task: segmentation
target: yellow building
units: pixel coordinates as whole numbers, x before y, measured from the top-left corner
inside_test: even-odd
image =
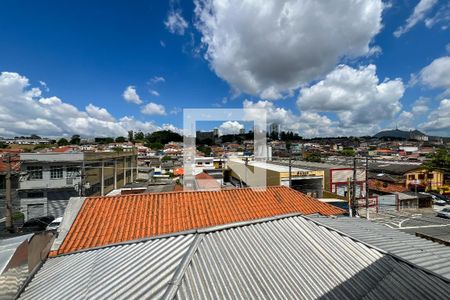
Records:
[[[446,185],[444,181],[444,172],[440,170],[435,170],[431,171],[427,169],[423,168],[417,168],[419,169],[412,170],[404,174],[405,178],[405,184],[406,188],[411,189],[415,189],[416,185],[418,190],[430,191],[431,190],[438,191],[442,193],[450,189],[450,186]]]

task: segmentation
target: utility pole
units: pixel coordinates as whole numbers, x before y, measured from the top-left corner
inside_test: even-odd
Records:
[[[353,162],[353,178],[352,195],[352,211],[355,216],[356,214],[356,157],[354,157]]]
[[[369,206],[369,190],[368,181],[368,177],[369,161],[367,156],[366,155],[366,160],[365,177],[365,193],[366,211],[366,219],[368,220],[370,219]]]
[[[291,189],[292,185],[292,172],[291,174],[292,166],[292,151],[290,147],[289,150],[289,186]]]
[[[351,196],[352,198],[351,193],[351,185],[350,178],[347,178],[347,195],[348,201],[349,213],[349,217],[350,217],[354,216],[352,214],[352,209]]]
[[[12,194],[11,183],[11,157],[9,153],[7,153],[6,156],[8,165],[7,169],[6,180],[6,228],[9,232],[13,233],[14,231],[14,226],[12,218],[13,213],[12,210],[12,197],[11,192]]]

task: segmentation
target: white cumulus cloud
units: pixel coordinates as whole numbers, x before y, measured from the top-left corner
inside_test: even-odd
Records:
[[[371,42],[382,27],[381,16],[385,6],[381,0],[344,0],[338,1],[284,0],[195,0],[196,26],[202,35],[202,44],[206,49],[205,57],[210,63],[211,67],[218,76],[228,82],[236,91],[257,95],[264,99],[279,98],[283,93],[290,92],[313,79],[317,78],[333,69],[336,63],[344,58],[353,58],[379,52],[380,48],[376,47],[371,51]]]
[[[128,102],[138,104],[142,104],[143,102],[140,97],[137,93],[135,86],[128,86],[123,93],[123,98]]]
[[[101,120],[114,122],[116,120],[115,119],[105,108],[101,108],[96,106],[92,104],[89,104],[89,105],[85,107],[86,111],[91,117]]]
[[[401,26],[394,32],[394,36],[398,38],[399,37],[407,32],[412,28],[419,22],[425,19],[426,15],[428,14],[438,1],[436,0],[420,0],[420,1],[415,7],[413,12],[408,18],[405,25]]]
[[[428,112],[429,108],[428,103],[429,99],[425,97],[420,97],[419,99],[415,101],[412,108],[412,112],[416,115],[424,114],[424,113]]]
[[[11,136],[37,134],[43,136],[69,136],[75,134],[89,137],[98,136],[124,136],[130,130],[149,132],[169,128],[179,132],[172,124],[166,124],[159,126],[152,122],[136,120],[133,116],[124,116],[117,120],[104,108],[89,104],[83,111],[55,96],[49,97],[42,97],[41,89],[30,86],[28,78],[17,73],[11,72],[1,72],[0,77],[0,136]]]
[[[419,75],[421,82],[430,87],[435,88],[440,88],[445,89],[448,94],[450,91],[450,56],[445,56],[436,59],[430,64],[422,69]]]
[[[240,123],[237,121],[226,121],[219,126],[219,132],[221,135],[232,134],[238,134],[240,130],[244,128],[244,125]]]
[[[165,107],[162,105],[151,102],[145,105],[141,108],[141,112],[144,114],[151,115],[164,115],[166,114]]]
[[[380,82],[376,74],[376,66],[372,65],[364,66],[357,69],[344,65],[340,65],[322,80],[312,86],[301,89],[297,103],[300,111],[327,112],[336,113],[338,118],[343,126],[351,126],[359,124],[374,124],[382,120],[390,119],[401,110],[401,105],[400,100],[404,93],[404,86],[401,79],[385,80]]]
[[[438,134],[445,136],[450,136],[450,99],[443,99],[440,103],[439,107],[435,110],[430,113],[426,122],[419,125],[419,128]]]

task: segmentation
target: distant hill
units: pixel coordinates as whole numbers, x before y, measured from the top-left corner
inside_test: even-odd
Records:
[[[380,138],[378,139],[387,138],[394,139],[415,140],[419,140],[426,141],[428,140],[428,136],[418,130],[407,131],[396,129],[392,130],[388,130],[382,131],[374,135],[375,138]]]

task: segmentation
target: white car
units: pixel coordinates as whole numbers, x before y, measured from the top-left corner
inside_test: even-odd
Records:
[[[59,217],[55,219],[47,226],[46,230],[57,230],[60,225],[62,221],[62,217]]]
[[[445,208],[441,210],[442,211],[437,212],[437,216],[439,217],[450,218],[450,208]]]

